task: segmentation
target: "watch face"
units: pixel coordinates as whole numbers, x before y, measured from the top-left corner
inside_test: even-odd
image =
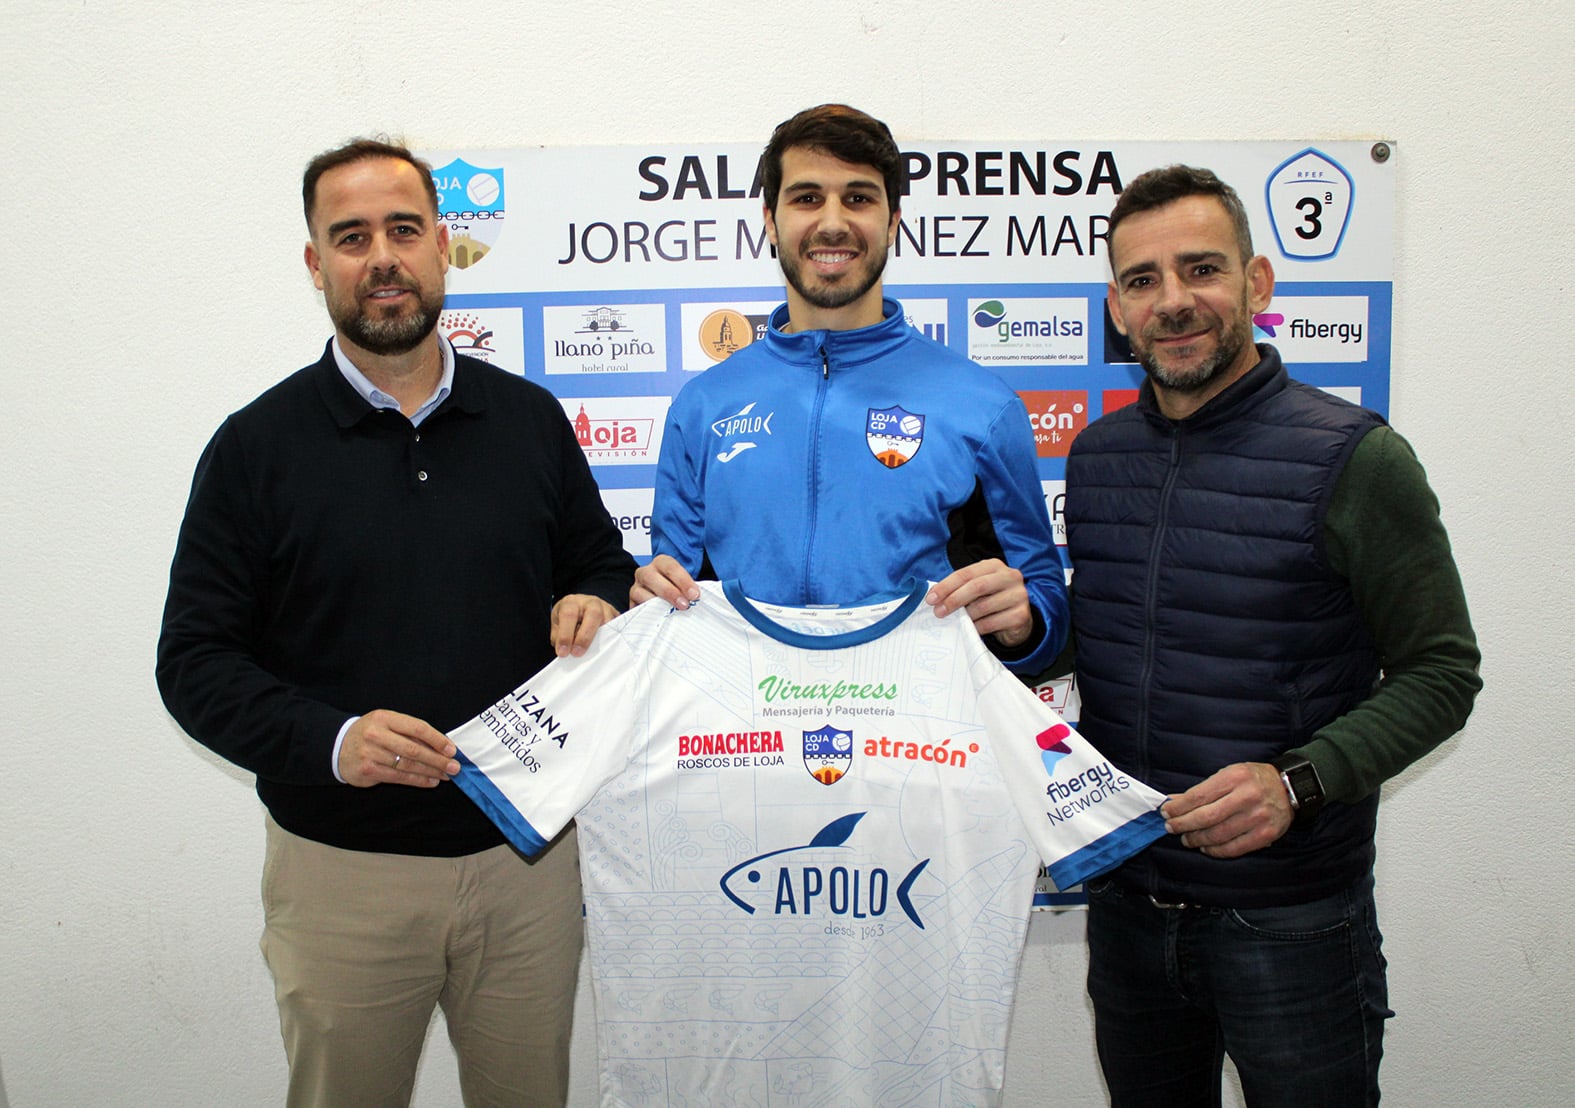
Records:
[[[1320,782],[1315,768],[1310,764],[1302,764],[1286,770],[1284,776],[1298,806],[1321,801],[1323,795]]]
[[[1290,772],[1290,782],[1296,789],[1296,798],[1300,801],[1308,801],[1321,793],[1318,783],[1318,772],[1311,766],[1298,766]]]

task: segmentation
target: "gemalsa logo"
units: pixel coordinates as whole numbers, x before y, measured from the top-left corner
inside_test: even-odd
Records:
[[[918,861],[894,887],[891,873],[883,866],[858,864],[864,853],[856,854],[845,845],[865,813],[858,811],[828,823],[805,845],[778,849],[746,860],[725,872],[718,885],[731,902],[751,916],[758,911],[774,915],[813,919],[834,916],[876,920],[886,917],[893,899],[905,917],[922,930],[925,926],[911,899],[912,887],[930,860]]]
[[[654,464],[659,453],[662,427],[670,397],[610,396],[609,397],[565,398],[560,400],[588,461],[598,465]]]
[[[803,762],[811,777],[823,785],[832,785],[843,778],[851,767],[853,752],[853,737],[852,732],[838,729],[829,724],[816,731],[803,731]]]
[[[969,357],[986,364],[1088,364],[1087,300],[1074,298],[969,301]]]
[[[439,218],[449,229],[449,263],[462,270],[477,263],[493,249],[502,232],[504,221],[504,174],[502,168],[483,168],[472,165],[460,157],[431,173],[437,192]]]
[[[866,441],[872,455],[886,468],[895,469],[905,464],[915,456],[924,440],[925,415],[909,412],[897,405],[888,409],[867,409]]]

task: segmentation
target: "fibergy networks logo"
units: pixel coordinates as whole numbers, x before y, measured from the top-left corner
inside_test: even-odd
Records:
[[[922,414],[910,413],[898,405],[885,409],[867,409],[866,442],[872,455],[887,469],[898,469],[914,457],[922,445],[926,417]]]
[[[754,916],[758,907],[778,916],[812,917],[822,914],[876,920],[886,915],[891,897],[891,877],[886,869],[879,866],[863,867],[845,863],[846,844],[857,824],[868,813],[856,812],[839,818],[826,825],[805,845],[778,849],[743,861],[725,872],[718,883],[725,896],[746,913]],[[925,926],[910,898],[912,887],[931,859],[919,861],[896,886],[895,898],[904,915],[922,930]],[[760,863],[789,854],[800,855],[794,862],[783,861],[770,868]],[[731,883],[742,871],[743,878],[736,892]]]
[[[1036,737],[1046,771],[1053,777],[1055,773],[1055,769],[1059,762],[1072,752],[1067,740],[1072,733],[1070,726],[1061,721],[1051,727],[1039,733]]]
[[[853,755],[853,736],[851,732],[838,729],[828,723],[818,731],[803,731],[803,762],[811,777],[823,785],[830,786],[843,778],[851,767]]]
[[[737,412],[712,422],[711,429],[716,436],[725,440],[738,435],[758,435],[763,433],[768,436],[772,434],[770,423],[775,411],[760,415],[752,414],[757,402],[750,402]],[[725,464],[744,452],[760,445],[754,440],[737,440],[715,456],[718,462]]]
[[[1285,321],[1284,314],[1277,312],[1262,312],[1254,315],[1252,321],[1257,331],[1268,338],[1277,338],[1276,328],[1283,325]]]
[[[432,173],[437,195],[439,218],[449,229],[449,263],[462,270],[477,263],[491,251],[502,233],[504,217],[504,173],[502,168],[483,168],[471,165],[462,158],[458,158]]]

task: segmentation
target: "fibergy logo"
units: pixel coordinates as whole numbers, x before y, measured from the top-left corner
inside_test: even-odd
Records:
[[[823,785],[832,786],[843,777],[851,767],[853,752],[853,737],[851,732],[838,729],[829,724],[816,731],[803,731],[803,761],[806,769],[815,780]]]
[[[885,917],[891,896],[889,871],[879,866],[863,867],[847,863],[846,844],[864,811],[837,818],[819,830],[807,845],[777,849],[746,860],[726,871],[718,882],[726,897],[747,914],[754,915],[758,907],[778,916],[811,917],[823,913],[860,919]],[[903,913],[921,930],[925,927],[911,900],[911,888],[930,861],[924,858],[914,866],[896,887],[895,898]],[[790,854],[802,855],[795,863],[776,863],[774,876],[762,862]],[[743,879],[736,892],[731,883],[742,871]]]
[[[1036,737],[1046,771],[1053,777],[1058,763],[1072,752],[1066,741],[1072,733],[1071,728],[1066,723],[1058,723],[1039,733]]]

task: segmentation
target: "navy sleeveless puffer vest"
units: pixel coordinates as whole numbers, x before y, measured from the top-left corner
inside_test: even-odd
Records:
[[[1289,379],[1274,348],[1262,345],[1260,364],[1184,422],[1161,416],[1147,382],[1137,403],[1098,420],[1075,439],[1067,465],[1067,544],[1075,570],[1072,607],[1081,708],[1080,731],[1119,767],[1165,793],[1181,792],[1231,762],[1268,760],[1307,741],[1313,733],[1369,696],[1379,676],[1379,658],[1343,580],[1328,568],[1322,545],[1323,524],[1333,487],[1356,444],[1382,417]],[[1249,907],[1305,902],[1338,891],[1362,876],[1372,863],[1377,794],[1353,804],[1329,804],[1310,825],[1297,825],[1272,847],[1235,860],[1214,860],[1168,837],[1125,864],[1116,876],[1163,901]]]

